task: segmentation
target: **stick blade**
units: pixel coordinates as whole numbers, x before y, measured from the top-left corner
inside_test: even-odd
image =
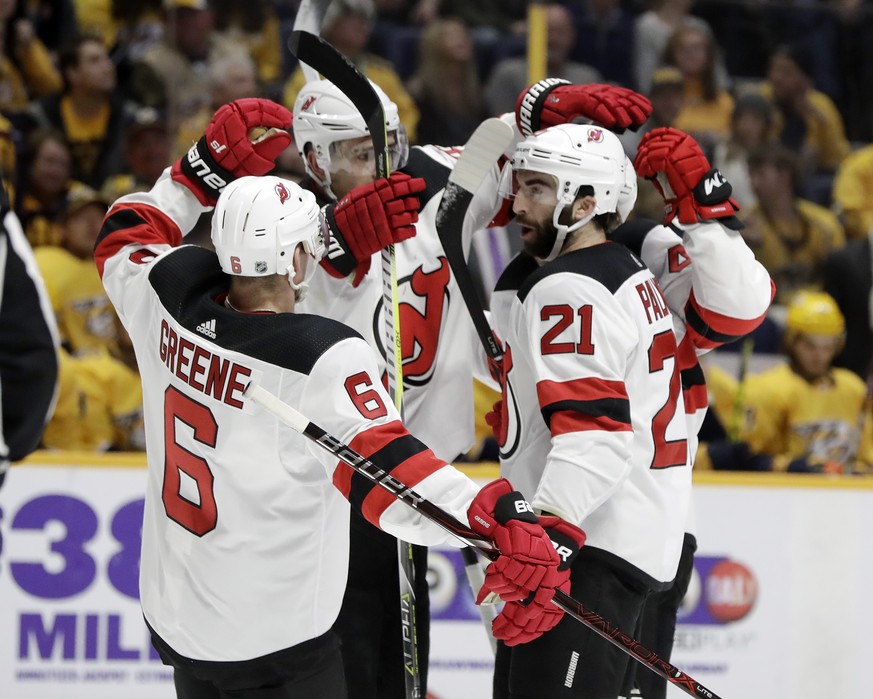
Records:
[[[449,182],[453,182],[469,192],[475,193],[495,163],[506,151],[514,140],[514,133],[512,127],[507,123],[496,117],[485,120],[480,124],[471,136],[464,148],[458,161],[449,177]]]
[[[475,288],[475,284],[465,259],[462,240],[464,219],[475,192],[479,189],[495,165],[510,146],[515,137],[511,126],[497,118],[491,118],[480,124],[469,139],[451,173],[441,199],[436,216],[436,228],[444,251],[481,342],[488,356],[498,360],[502,354],[485,316]]]

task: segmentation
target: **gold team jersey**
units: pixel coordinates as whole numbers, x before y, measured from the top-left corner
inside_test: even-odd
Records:
[[[774,456],[773,471],[786,470],[791,460],[805,456],[811,464],[840,463],[846,471],[864,471],[873,461],[869,419],[866,409],[866,387],[861,379],[847,369],[833,368],[827,376],[813,383],[806,381],[787,365],[781,365],[756,375],[748,376],[745,389],[745,418],[742,436],[749,444],[752,451]]]
[[[113,358],[105,349],[74,358],[62,349],[60,355],[59,392],[57,407],[44,432],[43,443],[44,448],[85,451],[140,450],[144,448],[142,409],[142,390],[139,375],[122,362]]]
[[[81,260],[63,248],[52,246],[41,246],[34,251],[37,263],[45,283],[58,324],[62,339],[74,353],[95,349],[116,349],[117,333],[114,322],[114,311],[101,283],[96,267],[92,259]]]

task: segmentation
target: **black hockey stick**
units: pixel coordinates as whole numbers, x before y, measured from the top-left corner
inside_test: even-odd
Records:
[[[296,24],[289,40],[289,50],[302,62],[308,65],[334,84],[348,97],[363,117],[372,140],[376,165],[376,176],[381,178],[390,176],[390,164],[386,118],[381,100],[370,82],[351,61],[328,42],[315,34],[301,30]],[[389,393],[401,415],[403,403],[402,351],[394,244],[382,250],[383,309],[385,328],[385,358]],[[407,699],[417,699],[421,696],[415,604],[415,573],[412,544],[397,539],[398,567],[406,691]]]
[[[503,352],[493,333],[478,296],[473,278],[469,270],[463,248],[463,223],[469,206],[476,191],[514,139],[513,127],[497,118],[490,118],[479,125],[466,144],[450,175],[436,215],[437,232],[448,261],[483,348],[490,359],[500,362]]]
[[[308,420],[304,415],[252,381],[244,391],[245,397],[260,405],[285,424],[311,440],[361,474],[368,478],[429,520],[491,560],[495,560],[500,554],[492,545],[467,526],[389,474],[371,461]],[[624,651],[633,658],[692,696],[702,699],[721,699],[717,695],[677,668],[661,658],[594,612],[585,609],[582,604],[561,590],[556,590],[552,602],[565,612]]]
[[[309,32],[315,35],[319,35],[324,17],[331,0],[303,0],[300,4],[296,13],[293,28],[295,31],[300,30]],[[306,80],[309,81],[318,79],[318,71],[307,63],[301,61],[300,66]]]

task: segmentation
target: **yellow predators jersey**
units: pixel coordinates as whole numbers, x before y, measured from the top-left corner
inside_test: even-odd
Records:
[[[742,435],[754,452],[769,454],[774,457],[773,470],[786,470],[789,462],[803,456],[812,464],[837,463],[847,472],[865,470],[872,462],[870,431],[865,410],[866,386],[856,375],[845,369],[835,368],[825,377],[811,384],[784,364],[762,373],[748,377],[745,392],[745,422]]]
[[[139,375],[123,363],[101,350],[76,359],[61,349],[60,356],[60,387],[57,408],[43,435],[43,446],[50,449],[89,451],[126,450],[140,450],[144,448],[142,412],[142,390]]]
[[[34,251],[38,266],[46,285],[53,309],[57,318],[62,340],[75,353],[96,349],[114,350],[117,340],[117,334],[114,322],[114,311],[101,283],[96,267],[92,259],[81,260],[62,248],[51,246],[43,246]]]

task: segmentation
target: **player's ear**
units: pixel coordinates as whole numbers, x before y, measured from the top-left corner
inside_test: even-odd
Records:
[[[325,179],[325,172],[318,162],[315,150],[309,147],[306,151],[305,156],[307,163],[310,169],[316,176],[319,180],[324,181]]]
[[[592,195],[586,195],[581,197],[577,197],[571,208],[572,219],[574,222],[586,217],[592,213],[596,205],[596,198]]]

